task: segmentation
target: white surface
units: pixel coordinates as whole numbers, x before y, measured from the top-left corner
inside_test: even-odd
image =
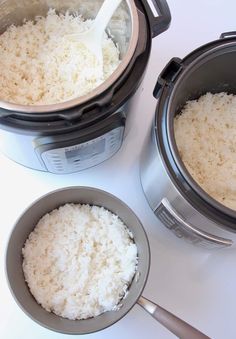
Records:
[[[172,23],[169,30],[153,40],[153,49],[145,79],[136,97],[136,109],[131,116],[132,122],[132,128],[127,130],[127,135],[121,150],[110,160],[94,168],[76,174],[60,176],[35,171],[22,167],[0,155],[0,185],[1,189],[0,202],[1,208],[0,245],[0,337],[6,339],[22,338],[26,339],[59,338],[68,338],[72,337],[51,332],[34,323],[19,309],[7,288],[4,273],[4,258],[3,254],[9,233],[17,217],[31,202],[43,194],[60,187],[75,185],[88,185],[102,188],[116,195],[130,205],[140,218],[148,234],[151,246],[152,258],[150,275],[144,292],[145,296],[178,315],[213,338],[218,339],[226,338],[231,339],[236,338],[235,314],[236,296],[235,288],[236,284],[236,250],[208,252],[187,244],[173,236],[157,221],[149,207],[142,192],[139,180],[138,159],[143,140],[154,114],[155,101],[152,97],[152,92],[158,74],[172,57],[176,56],[183,57],[197,47],[207,42],[218,38],[221,32],[230,31],[236,29],[236,1],[213,0],[183,1],[168,0],[172,15]],[[127,316],[112,327],[96,334],[88,335],[90,339],[123,338],[135,339],[174,338],[170,333],[136,305]]]

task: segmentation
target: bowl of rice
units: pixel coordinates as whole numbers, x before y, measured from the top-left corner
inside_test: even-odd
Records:
[[[149,246],[146,234],[139,219],[129,207],[116,197],[104,191],[87,187],[69,187],[50,192],[39,199],[26,209],[16,222],[9,238],[6,253],[6,274],[10,290],[16,302],[27,315],[40,325],[57,332],[69,334],[86,334],[101,330],[113,324],[124,316],[138,300],[143,290],[148,275],[150,255]]]

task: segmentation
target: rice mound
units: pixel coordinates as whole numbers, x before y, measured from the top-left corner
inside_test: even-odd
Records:
[[[175,117],[174,124],[174,128],[175,138],[181,158],[187,169],[195,181],[213,198],[224,205],[236,211],[236,95],[221,92],[216,94],[208,93],[202,96],[197,100],[188,101],[180,114]]]
[[[87,94],[105,81],[115,70],[120,63],[119,56],[119,50],[110,37],[109,39],[105,32],[102,44],[103,52],[103,69],[94,54],[83,44],[69,37],[70,34],[82,33],[91,27],[93,20],[85,20],[77,12],[74,16],[68,12],[64,14],[56,14],[55,9],[50,9],[45,17],[37,16],[34,21],[25,21],[22,26],[17,26],[11,25],[0,37],[0,99],[13,103],[27,105],[42,105],[55,104],[79,97]]]
[[[26,281],[32,294],[40,305],[48,311],[69,319],[85,319],[97,316],[104,312],[118,309],[120,300],[125,297],[136,270],[137,264],[137,248],[133,240],[132,234],[118,216],[101,207],[79,204],[66,204],[43,216],[28,237],[22,250],[23,258],[23,270]]]

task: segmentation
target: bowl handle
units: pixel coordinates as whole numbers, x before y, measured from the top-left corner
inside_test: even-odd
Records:
[[[166,30],[167,30],[170,24],[171,20],[171,16],[169,8],[166,1],[164,0],[142,0],[142,2],[145,8],[149,21],[153,38],[160,34]]]
[[[161,307],[149,300],[141,296],[138,301],[138,304],[143,308],[154,318],[170,331],[174,334],[179,338],[184,339],[210,339],[210,338],[198,330],[187,323]]]

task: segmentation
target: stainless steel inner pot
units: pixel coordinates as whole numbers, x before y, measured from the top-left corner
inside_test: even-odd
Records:
[[[32,112],[54,112],[70,108],[81,104],[100,94],[110,87],[120,76],[127,67],[136,49],[139,33],[139,23],[137,9],[134,0],[123,0],[121,4],[114,14],[108,26],[108,32],[119,46],[121,62],[117,68],[105,82],[86,95],[64,102],[56,104],[35,106],[14,104],[4,101],[0,101],[0,107],[9,110],[31,113]],[[21,25],[24,19],[29,20],[34,20],[35,16],[45,16],[50,8],[54,8],[57,12],[65,13],[67,10],[72,13],[78,12],[86,19],[94,19],[104,0],[69,0],[65,1],[61,0],[0,0],[0,33],[2,33],[12,24],[17,25]]]
[[[149,243],[144,229],[140,221],[132,210],[120,200],[114,196],[104,191],[98,189],[86,187],[70,187],[57,190],[49,193],[39,199],[26,209],[16,223],[10,236],[6,253],[6,273],[10,289],[15,299],[24,312],[41,325],[47,328],[61,333],[74,334],[86,334],[98,331],[112,325],[126,315],[133,306],[137,303],[168,329],[179,337],[189,339],[207,339],[208,337],[164,309],[145,298],[141,295],[145,286],[148,277],[150,261],[150,254]],[[138,262],[136,274],[132,281],[126,298],[121,301],[119,310],[115,311],[106,312],[96,317],[83,320],[71,320],[60,317],[43,309],[36,301],[31,294],[25,281],[22,266],[22,248],[29,234],[42,216],[56,208],[66,203],[81,203],[102,206],[106,208],[120,217],[133,234],[138,251]]]

